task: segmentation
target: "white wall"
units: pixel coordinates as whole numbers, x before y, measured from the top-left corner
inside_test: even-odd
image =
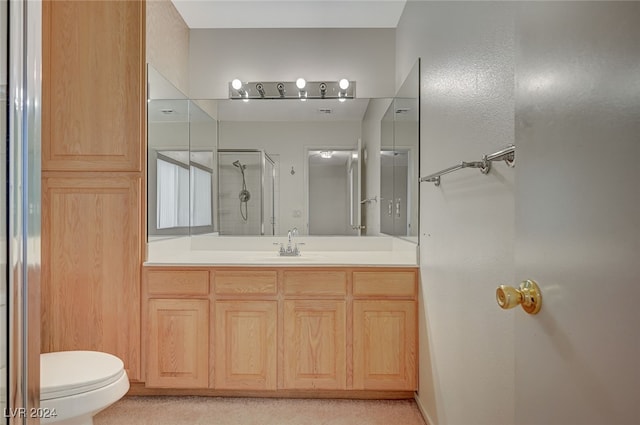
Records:
[[[430,425],[509,424],[514,423],[514,347],[513,312],[500,311],[494,299],[496,285],[514,280],[514,197],[513,193],[514,171],[501,164],[497,164],[487,177],[476,170],[464,170],[443,177],[440,188],[428,183],[421,183],[420,242],[421,286],[419,384],[418,401],[427,415]],[[421,84],[421,176],[463,161],[476,160],[514,141],[514,4],[495,2],[432,2],[408,1],[396,32],[396,84],[400,84],[418,57],[422,59]]]
[[[219,149],[264,149],[276,163],[276,206],[276,221],[279,234],[286,234],[287,229],[297,227],[301,234],[307,234],[307,168],[308,164],[307,153],[308,148],[332,147],[337,148],[354,148],[361,136],[361,122],[355,122],[244,122],[223,121],[219,123]],[[290,173],[292,166],[296,174]]]
[[[190,98],[228,98],[228,83],[236,77],[244,81],[293,81],[302,76],[308,81],[337,80],[344,77],[356,81],[356,96],[360,98],[379,97],[392,97],[394,93],[394,29],[193,29],[190,34]]]

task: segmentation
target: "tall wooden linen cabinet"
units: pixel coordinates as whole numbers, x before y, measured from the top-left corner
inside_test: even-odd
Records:
[[[145,179],[146,132],[145,1],[101,1],[45,0],[43,6],[42,187],[42,351],[77,350],[97,350],[111,353],[123,359],[131,381],[140,380],[140,279],[145,241],[144,203],[146,198]]]

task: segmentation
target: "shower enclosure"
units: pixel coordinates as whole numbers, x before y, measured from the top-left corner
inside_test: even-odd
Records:
[[[2,202],[0,241],[0,352],[0,405],[5,423],[16,424],[38,423],[38,418],[28,415],[39,407],[40,391],[40,258],[41,232],[41,124],[42,2],[0,0],[0,139],[0,170],[3,180],[0,190]]]
[[[275,162],[262,150],[235,150],[219,149],[218,154],[218,219],[220,235],[274,235],[276,231],[275,214]]]

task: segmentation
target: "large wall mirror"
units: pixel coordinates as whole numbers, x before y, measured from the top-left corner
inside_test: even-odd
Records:
[[[420,63],[419,58],[407,76],[397,94],[390,104],[381,121],[380,166],[380,225],[381,233],[406,238],[418,242],[419,204],[418,176],[419,164],[419,87]]]
[[[218,121],[220,225],[220,235],[286,235],[289,229],[297,228],[300,234],[323,235],[359,235],[360,183],[361,179],[359,142],[363,115],[367,109],[368,99],[357,99],[342,103],[335,99],[309,99],[303,102],[296,100],[253,100],[246,102],[235,100],[218,100]]]
[[[229,235],[286,235],[289,229],[297,228],[300,235],[363,235],[362,208],[363,162],[362,133],[371,99],[353,99],[341,102],[336,99],[278,100],[217,100],[189,99],[150,66],[149,71],[148,136],[148,239],[200,234]],[[379,124],[382,135],[380,154],[380,199],[381,234],[417,238],[417,207],[418,117],[417,113],[418,71],[414,68],[396,98],[386,100],[391,106]]]
[[[148,66],[148,106],[147,110],[148,152],[148,239],[162,238],[204,233],[215,233],[216,229],[217,172],[216,168],[217,122],[210,112],[215,110],[215,102],[200,102],[189,99],[151,66]]]

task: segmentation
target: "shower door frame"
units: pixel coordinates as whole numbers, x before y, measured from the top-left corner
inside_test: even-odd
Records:
[[[7,161],[8,165],[8,193],[5,201],[8,215],[7,250],[7,270],[8,288],[7,299],[8,318],[7,408],[3,413],[8,424],[39,424],[39,417],[28,413],[38,411],[40,404],[40,291],[41,255],[40,247],[41,233],[41,116],[42,94],[42,3],[28,0],[8,0],[8,123],[7,127],[8,141]]]

